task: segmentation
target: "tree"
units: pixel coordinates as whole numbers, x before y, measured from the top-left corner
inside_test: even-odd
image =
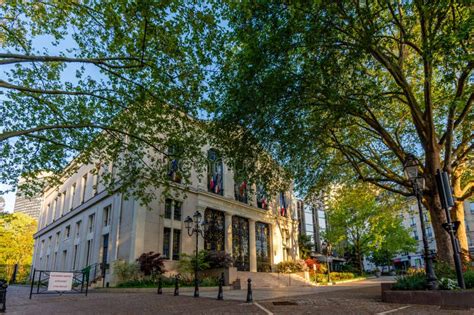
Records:
[[[206,90],[205,77],[211,64],[210,53],[215,46],[212,42],[212,26],[215,21],[207,4],[198,5],[184,1],[159,2],[147,0],[102,2],[93,0],[81,1],[23,1],[5,0],[0,7],[0,70],[2,74],[0,90],[3,94],[0,110],[2,118],[0,129],[0,182],[14,186],[21,175],[25,180],[22,190],[32,195],[47,184],[57,185],[62,177],[73,173],[82,163],[97,163],[99,172],[105,164],[114,164],[114,178],[109,174],[101,178],[114,190],[114,183],[120,181],[123,192],[134,186],[133,193],[146,203],[151,197],[143,187],[166,185],[170,160],[179,160],[183,164],[200,162],[203,137],[194,118],[198,116],[197,106]],[[189,166],[180,169],[184,185],[189,174]],[[37,175],[41,172],[49,175],[39,180]],[[187,149],[170,152],[170,148],[178,147]],[[64,169],[74,157],[74,162]]]
[[[338,188],[331,200],[327,213],[328,227],[326,238],[333,244],[340,247],[353,248],[356,264],[360,272],[364,272],[363,261],[364,257],[379,256],[385,252],[389,252],[391,258],[400,251],[411,251],[416,243],[410,236],[408,232],[403,226],[400,218],[401,204],[391,196],[378,195],[374,189],[366,184],[349,185]]]
[[[17,263],[20,267],[24,267],[20,269],[28,272],[28,268],[23,268],[26,266],[31,265],[32,261],[34,242],[33,235],[36,231],[37,227],[37,221],[28,215],[21,213],[0,213],[0,265],[7,266],[6,274],[8,281],[13,271],[13,266]]]
[[[418,1],[332,1],[314,2],[310,5],[297,3],[228,3],[224,14],[229,24],[225,38],[230,43],[221,60],[222,71],[216,76],[215,111],[219,126],[232,138],[233,156],[254,158],[255,147],[262,147],[291,171],[302,187],[322,186],[349,178],[356,178],[407,197],[413,194],[411,183],[403,176],[402,167],[408,153],[414,153],[421,162],[420,172],[427,182],[423,194],[423,203],[430,210],[440,259],[453,264],[453,253],[448,235],[440,225],[446,221],[435,182],[435,174],[439,168],[450,173],[457,201],[452,213],[453,219],[462,222],[457,234],[464,252],[467,248],[462,202],[474,194],[473,161],[472,105],[474,100],[474,86],[468,83],[474,64],[472,57],[472,16],[466,3]]]
[[[312,241],[311,236],[304,234],[300,234],[298,238],[299,253],[302,260],[303,259],[309,258],[311,253],[314,249],[314,244]]]

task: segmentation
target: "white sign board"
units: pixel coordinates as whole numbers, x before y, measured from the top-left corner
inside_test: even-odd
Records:
[[[50,272],[50,274],[48,286],[48,291],[71,291],[72,287],[73,273],[63,272]]]

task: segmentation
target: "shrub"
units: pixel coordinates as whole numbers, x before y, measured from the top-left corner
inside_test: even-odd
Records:
[[[456,273],[454,269],[448,264],[444,262],[439,261],[434,264],[435,273],[436,275],[439,279],[444,278],[456,279]]]
[[[426,287],[426,277],[424,272],[422,271],[417,271],[411,273],[404,276],[400,276],[396,278],[396,282],[392,287],[392,289],[397,290],[424,290]]]
[[[465,284],[467,289],[474,289],[474,270],[469,270],[465,272],[464,275]]]
[[[449,278],[441,278],[438,283],[439,287],[439,289],[444,290],[451,290],[458,289],[457,281],[454,280]]]
[[[284,273],[292,273],[304,271],[305,267],[306,267],[304,261],[284,261],[277,264],[276,267],[277,272]]]
[[[136,281],[140,279],[141,277],[138,264],[136,263],[129,263],[125,261],[121,260],[119,260],[114,263],[114,274],[117,278],[119,283],[121,283],[131,281]]]
[[[355,274],[350,272],[331,272],[330,275],[330,279],[333,281],[348,280],[353,279],[355,278]]]
[[[209,263],[209,267],[212,268],[225,268],[232,267],[234,262],[233,258],[229,254],[224,252],[225,251],[208,251],[206,255],[205,260]]]
[[[164,258],[160,255],[162,254],[151,252],[147,252],[149,253],[144,253],[137,259],[137,263],[138,261],[140,267],[140,271],[146,276],[155,275],[161,274],[165,272],[164,265]]]
[[[182,274],[184,275],[193,273],[195,268],[196,259],[195,255],[187,255],[189,254],[182,253],[180,259],[178,263],[178,271]],[[207,259],[207,251],[203,250],[202,250],[198,252],[198,260],[197,258],[198,265],[198,269],[199,271],[203,271],[209,269],[210,267],[209,261]]]

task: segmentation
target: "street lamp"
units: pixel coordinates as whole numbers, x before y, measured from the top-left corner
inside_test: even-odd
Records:
[[[195,275],[194,282],[195,284],[194,297],[199,297],[199,291],[198,268],[198,247],[199,235],[204,236],[205,230],[207,226],[207,220],[202,221],[202,216],[200,212],[196,211],[192,218],[188,215],[184,221],[187,230],[190,237],[194,234],[196,234],[195,261]]]
[[[328,285],[330,282],[330,268],[329,259],[329,255],[331,255],[332,250],[332,246],[330,242],[327,240],[322,243],[323,247],[325,247],[326,255],[327,273],[327,277]]]
[[[413,154],[408,154],[404,166],[404,171],[405,175],[412,185],[414,193],[417,199],[420,220],[422,232],[422,237],[424,249],[425,269],[426,275],[427,287],[429,290],[433,290],[437,288],[437,279],[434,270],[433,266],[432,257],[430,253],[428,242],[426,234],[425,225],[421,200],[422,196],[422,191],[424,188],[424,177],[418,175],[419,166],[420,166],[418,161]]]

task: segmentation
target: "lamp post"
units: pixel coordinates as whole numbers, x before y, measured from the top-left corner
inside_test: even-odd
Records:
[[[330,270],[329,257],[330,253],[331,255],[332,247],[330,242],[326,240],[322,244],[325,248],[326,254],[327,272],[327,277],[328,285],[330,282]]]
[[[422,176],[418,176],[419,163],[413,154],[408,154],[404,165],[404,169],[405,175],[412,185],[415,196],[417,199],[419,214],[422,232],[422,236],[424,251],[425,269],[426,275],[427,287],[429,290],[433,290],[437,288],[437,279],[434,271],[432,259],[429,248],[425,227],[425,222],[423,214],[422,204],[421,200],[422,196],[422,191],[424,187],[424,179]]]
[[[204,236],[205,230],[207,226],[206,220],[202,221],[202,216],[200,212],[196,211],[191,219],[189,215],[185,220],[185,226],[190,237],[194,234],[196,234],[195,260],[195,275],[194,282],[195,284],[194,297],[199,297],[199,291],[198,268],[198,249],[199,235]]]

